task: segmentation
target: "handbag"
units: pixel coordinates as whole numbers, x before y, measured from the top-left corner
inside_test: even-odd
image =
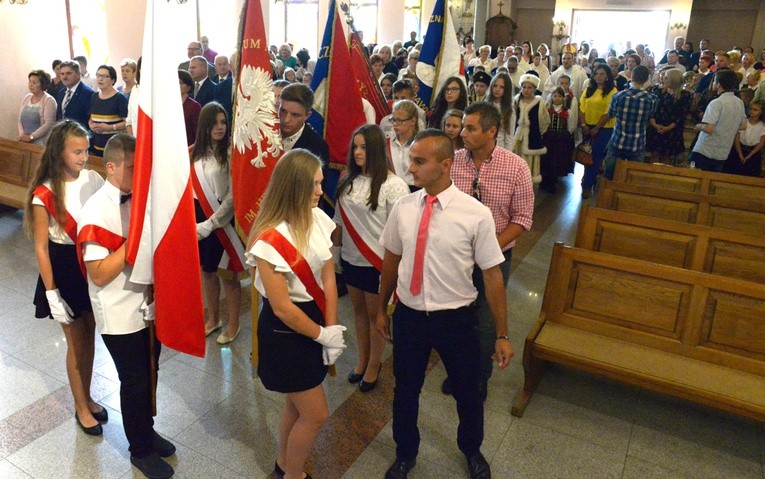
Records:
[[[579,163],[586,167],[592,166],[593,162],[592,151],[592,147],[589,142],[583,141],[575,148],[574,153],[574,160]]]

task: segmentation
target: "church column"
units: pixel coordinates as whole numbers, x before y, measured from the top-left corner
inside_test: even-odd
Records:
[[[488,18],[489,0],[475,0],[474,25],[473,39],[475,40],[475,45],[476,51],[480,45],[486,44],[486,23]]]

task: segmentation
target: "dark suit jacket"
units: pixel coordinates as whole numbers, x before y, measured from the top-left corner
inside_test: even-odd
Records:
[[[232,113],[233,103],[232,98],[233,78],[230,74],[224,81],[218,83],[215,94],[215,101],[221,104],[226,112],[229,124],[230,126],[232,123]]]
[[[217,76],[217,73],[213,64],[209,63],[209,60],[207,64],[208,68],[208,78],[212,80],[213,79]],[[179,64],[178,69],[181,70],[188,71],[190,61],[186,61]]]
[[[293,149],[301,148],[309,151],[320,158],[323,164],[323,173],[324,179],[322,183],[322,187],[324,194],[320,200],[319,204],[319,208],[333,218],[334,212],[334,201],[335,191],[339,175],[337,170],[331,170],[329,167],[329,148],[326,142],[313,128],[310,124],[306,123],[301,135],[294,145]]]
[[[189,95],[195,100],[203,107],[209,102],[214,100],[216,94],[217,84],[208,78],[202,85],[196,95]],[[193,94],[193,90],[191,93]]]
[[[57,109],[57,121],[66,118],[77,121],[87,130],[89,130],[88,123],[90,112],[91,98],[94,91],[83,82],[80,82],[73,94],[67,106],[65,115],[63,114],[62,107],[63,100],[66,95],[67,89],[61,90],[56,98],[58,104]]]

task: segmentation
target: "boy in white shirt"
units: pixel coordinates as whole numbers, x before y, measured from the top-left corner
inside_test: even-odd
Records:
[[[152,352],[149,324],[154,318],[153,287],[130,282],[132,267],[126,261],[126,250],[131,202],[135,139],[127,134],[116,134],[106,143],[103,158],[108,180],[83,206],[79,223],[78,242],[87,270],[89,292],[97,327],[114,362],[121,382],[120,397],[124,429],[128,440],[132,464],[150,479],[170,478],[174,472],[173,468],[160,458],[175,454],[175,446],[154,431],[152,412],[152,370],[155,382],[161,344],[155,340]]]

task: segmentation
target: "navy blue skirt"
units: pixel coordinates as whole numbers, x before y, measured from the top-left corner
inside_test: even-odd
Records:
[[[90,301],[87,282],[79,266],[75,245],[68,245],[60,244],[49,241],[48,246],[54,281],[62,297],[73,311],[75,319],[79,317],[85,312],[92,312],[92,307]],[[46,295],[46,290],[42,279],[39,275],[33,301],[36,318],[52,318]]]
[[[265,388],[272,391],[287,393],[309,390],[322,383],[328,371],[328,367],[323,364],[322,345],[307,337],[292,330],[275,315],[268,299],[263,297],[264,304],[259,316],[257,333],[258,339],[258,375]],[[324,321],[322,313],[314,301],[301,303],[293,303],[317,324],[323,325]]]
[[[353,265],[344,260],[340,260],[343,269],[342,276],[346,284],[360,290],[368,293],[379,294],[379,284],[380,274],[377,269],[371,266],[365,267]]]

